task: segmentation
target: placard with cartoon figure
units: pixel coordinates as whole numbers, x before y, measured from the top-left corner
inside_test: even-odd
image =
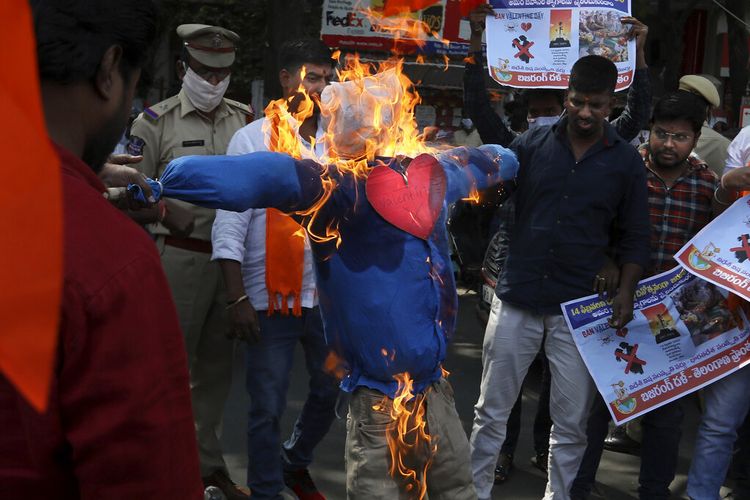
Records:
[[[688,271],[745,299],[750,301],[750,194],[738,200],[718,217],[708,224],[675,255],[675,259]]]
[[[727,300],[728,292],[706,281],[693,276],[679,266],[672,270],[641,281],[635,292],[634,319],[623,328],[616,330],[610,327],[607,320],[613,314],[610,303],[595,295],[561,304],[562,310],[579,351],[601,394],[607,403],[614,422],[619,425],[681,397],[725,376],[750,363],[750,325],[741,309],[732,307]]]
[[[617,90],[625,89],[631,84],[635,65],[635,42],[629,39],[630,28],[620,22],[621,17],[630,15],[630,0],[491,0],[495,15],[487,17],[487,53],[488,67],[491,77],[503,85],[524,88],[567,88],[571,67],[579,57],[594,54],[606,57],[614,62],[618,70]]]

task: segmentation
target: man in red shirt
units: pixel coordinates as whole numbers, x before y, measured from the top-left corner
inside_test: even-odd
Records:
[[[43,104],[47,129],[61,160],[64,220],[64,276],[57,359],[48,410],[39,415],[0,374],[0,498],[111,499],[199,499],[202,493],[190,399],[185,351],[175,311],[155,247],[145,232],[103,198],[104,187],[96,175],[125,128],[142,63],[156,35],[156,12],[151,0],[32,0]]]

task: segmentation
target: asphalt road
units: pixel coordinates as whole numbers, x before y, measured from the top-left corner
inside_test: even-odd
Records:
[[[473,407],[478,397],[481,372],[481,350],[484,327],[478,319],[474,309],[478,299],[476,293],[464,291],[460,296],[458,328],[444,366],[452,373],[449,378],[455,389],[457,409],[465,429],[469,433],[473,416]],[[539,372],[532,371],[526,385],[523,403],[522,429],[515,460],[515,468],[509,480],[493,489],[493,498],[526,500],[541,499],[547,478],[528,462],[533,455],[532,438],[532,423],[538,396]],[[222,440],[226,459],[232,476],[237,483],[244,484],[246,477],[247,454],[246,441],[246,421],[248,398],[244,390],[244,366],[242,349],[238,349],[235,365],[233,386],[226,407]],[[311,473],[319,488],[329,500],[342,500],[346,498],[344,457],[345,423],[343,419],[335,422],[326,438],[318,447]],[[637,457],[605,451],[597,477],[598,498],[617,500],[637,498],[637,479],[640,461]],[[683,498],[698,416],[697,405],[692,400],[687,402],[678,473],[671,487],[674,498]],[[301,348],[297,353],[288,396],[288,407],[282,423],[284,439],[289,433],[306,397],[307,380]]]

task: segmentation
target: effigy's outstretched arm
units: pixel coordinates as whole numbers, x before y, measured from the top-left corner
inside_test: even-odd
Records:
[[[275,208],[287,213],[304,211],[312,206],[323,196],[324,190],[322,178],[326,168],[311,160],[296,160],[283,153],[255,152],[250,154],[231,156],[187,156],[178,158],[169,163],[158,183],[153,181],[153,192],[158,196],[178,199],[204,207],[241,212],[251,208]],[[450,203],[470,195],[473,189],[481,190],[501,182],[514,179],[518,170],[518,162],[514,153],[509,149],[495,145],[484,145],[477,148],[458,147],[442,153],[436,157],[446,176],[446,201]]]
[[[269,152],[256,152],[243,155],[227,156],[188,156],[177,158],[169,163],[159,181],[162,187],[162,196],[177,199],[205,207],[241,212],[251,208],[275,208],[285,212],[305,210],[313,205],[323,193],[321,178],[324,167],[310,160],[296,160],[286,154]]]
[[[460,147],[448,150],[440,154],[437,158],[447,177],[446,201],[450,203],[466,197],[471,193],[472,189],[481,190],[502,182],[513,180],[516,176],[519,166],[516,156],[511,150],[498,145],[483,145],[477,148]]]

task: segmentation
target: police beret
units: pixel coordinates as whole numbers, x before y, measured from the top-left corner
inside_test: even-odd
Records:
[[[231,66],[235,59],[235,43],[239,42],[240,37],[234,32],[221,27],[201,24],[184,24],[177,27],[176,31],[178,36],[183,40],[189,54],[200,63],[207,66],[219,68]]]
[[[679,90],[685,90],[701,96],[712,106],[715,107],[719,106],[720,102],[720,96],[714,84],[707,78],[697,75],[686,75],[679,79]]]

